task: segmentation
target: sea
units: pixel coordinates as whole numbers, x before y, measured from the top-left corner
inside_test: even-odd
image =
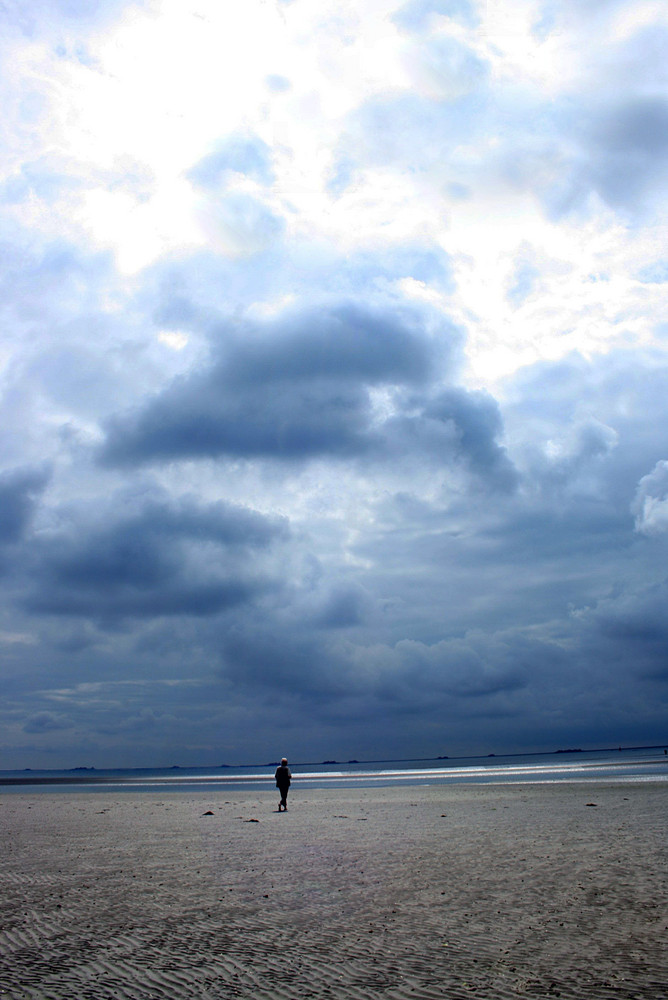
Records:
[[[668,745],[587,750],[572,748],[544,753],[501,755],[490,754],[483,757],[439,757],[431,759],[389,760],[360,760],[290,763],[294,783],[304,787],[329,788],[448,784],[527,784],[560,782],[599,783],[639,782],[668,783]],[[200,767],[105,769],[82,767],[65,770],[40,770],[0,771],[0,794],[23,792],[172,792],[257,790],[273,780],[277,760],[263,764],[227,765]]]

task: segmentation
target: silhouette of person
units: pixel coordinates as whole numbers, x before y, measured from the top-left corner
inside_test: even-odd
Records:
[[[279,766],[276,770],[275,775],[276,785],[280,791],[281,797],[279,804],[278,811],[287,811],[287,796],[291,781],[291,772],[288,766],[287,758],[283,757]]]

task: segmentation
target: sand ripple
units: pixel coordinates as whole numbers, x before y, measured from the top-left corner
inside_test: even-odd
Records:
[[[574,1000],[665,1000],[668,990],[666,891],[668,864],[664,827],[666,795],[664,788],[597,787],[597,809],[585,808],[592,795],[573,785],[547,789],[400,789],[293,794],[293,808],[285,817],[274,814],[273,796],[241,795],[224,802],[198,795],[8,795],[0,799],[0,825],[8,850],[0,875],[0,997],[36,1000],[228,1000],[232,998],[386,998],[392,1000],[567,998]]]

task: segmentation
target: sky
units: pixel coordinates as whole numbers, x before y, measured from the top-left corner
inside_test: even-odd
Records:
[[[0,685],[0,768],[172,766],[290,760],[409,758],[665,743],[668,739],[668,229],[668,10],[661,0],[211,0],[4,0],[0,5]]]

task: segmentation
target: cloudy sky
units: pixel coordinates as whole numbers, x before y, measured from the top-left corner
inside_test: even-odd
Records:
[[[666,742],[668,688],[668,240],[668,14],[664,0],[151,0],[4,0],[0,5],[0,283],[0,571],[1,767],[152,766],[294,759],[412,757]]]

